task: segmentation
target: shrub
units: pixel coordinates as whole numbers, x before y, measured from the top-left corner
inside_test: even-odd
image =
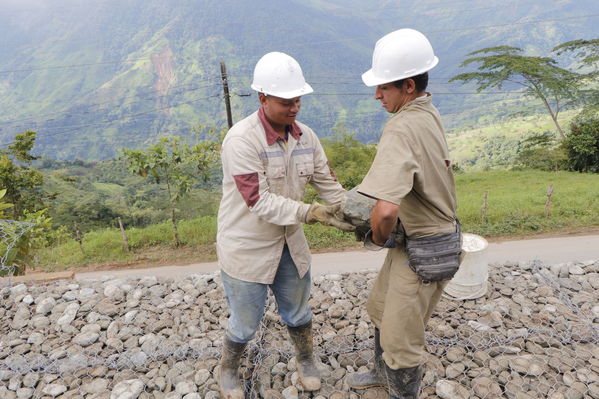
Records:
[[[570,169],[581,172],[588,172],[599,173],[599,118],[595,116],[586,118],[578,118],[573,121],[570,127],[570,131],[566,138],[563,142],[563,146],[567,153],[568,158],[567,162]]]

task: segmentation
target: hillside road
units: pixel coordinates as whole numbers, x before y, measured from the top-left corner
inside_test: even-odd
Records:
[[[531,239],[497,242],[490,242],[487,251],[487,256],[490,264],[514,261],[525,261],[538,260],[548,264],[599,259],[599,235],[587,235],[583,236],[573,236]],[[319,253],[313,254],[312,265],[312,271],[313,275],[362,271],[367,270],[376,270],[381,266],[387,250],[376,252],[364,250],[352,250],[350,251]],[[94,279],[110,276],[120,278],[149,276],[164,277],[179,277],[194,274],[201,274],[210,273],[219,270],[217,262],[209,262],[184,265],[175,265],[155,267],[86,272],[75,273],[75,280]]]

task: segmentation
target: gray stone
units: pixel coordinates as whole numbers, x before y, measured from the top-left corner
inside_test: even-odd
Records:
[[[581,382],[574,382],[567,390],[565,393],[565,398],[568,399],[582,399],[587,391],[588,391],[587,385]]]
[[[283,394],[284,399],[298,399],[299,393],[296,387],[292,385],[286,388],[282,391],[282,396]]]
[[[22,284],[19,284],[10,288],[10,295],[12,296],[16,296],[25,294],[27,291],[27,287],[25,284],[21,283]]]
[[[370,230],[370,214],[372,209],[376,203],[376,200],[365,196],[357,192],[357,187],[354,188],[346,192],[342,201],[342,205],[341,209],[346,220],[359,229],[366,231]]]
[[[45,315],[51,312],[51,311],[56,304],[56,300],[52,297],[48,297],[39,302],[36,308],[36,313],[39,314]]]
[[[574,275],[581,275],[585,274],[585,272],[583,268],[578,265],[574,264],[573,264],[569,266],[568,269],[569,274]]]
[[[511,369],[523,375],[533,376],[537,377],[545,373],[546,369],[543,364],[534,360],[533,356],[529,355],[524,355],[509,360],[509,365]]]
[[[23,378],[23,386],[27,387],[34,388],[40,379],[40,375],[37,373],[27,373]]]
[[[130,379],[122,381],[115,385],[110,395],[110,399],[137,399],[144,388],[145,384],[141,380],[137,379]]]
[[[194,382],[197,386],[201,386],[206,383],[206,382],[211,376],[211,372],[205,369],[200,369],[202,370],[197,371],[194,376]]]
[[[188,381],[180,381],[180,382],[176,384],[175,390],[182,395],[186,395],[190,393],[197,392],[197,388],[194,382]]]
[[[470,397],[469,390],[458,383],[454,381],[444,380],[439,380],[436,384],[435,391],[436,395],[443,399],[466,399]]]
[[[500,396],[502,393],[501,386],[493,379],[489,377],[485,376],[480,376],[473,379],[471,385],[474,392],[479,398],[484,398],[494,396]]]
[[[68,305],[65,309],[61,317],[57,320],[57,324],[61,325],[64,324],[70,324],[75,318],[80,307],[79,303],[73,302]]]
[[[47,384],[42,390],[43,393],[50,396],[55,397],[67,391],[67,387],[61,384]]]
[[[94,343],[98,340],[99,336],[99,334],[95,332],[83,332],[74,337],[73,340],[74,343],[84,347],[86,347]]]
[[[27,343],[35,345],[40,345],[44,342],[45,338],[44,334],[43,334],[39,332],[34,332],[32,333],[31,333],[27,340]]]
[[[80,389],[82,392],[90,394],[98,394],[106,392],[109,384],[109,379],[96,378],[90,382],[82,385]]]
[[[17,398],[22,399],[28,399],[32,397],[34,393],[34,389],[32,388],[25,387],[17,389],[16,394]]]

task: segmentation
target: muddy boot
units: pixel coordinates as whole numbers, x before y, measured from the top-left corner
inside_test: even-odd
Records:
[[[240,359],[247,344],[237,343],[228,339],[225,335],[223,342],[223,346],[222,355],[220,363],[220,372],[218,378],[218,383],[222,399],[244,399],[244,389],[241,381],[238,375],[238,370],[240,362]]]
[[[379,386],[385,386],[386,382],[383,377],[384,361],[382,358],[382,349],[380,345],[380,332],[378,328],[375,328],[374,343],[374,367],[370,371],[349,374],[346,381],[349,386],[354,389],[364,389]]]
[[[296,359],[298,372],[301,383],[306,391],[315,391],[321,388],[320,374],[315,364],[313,356],[312,323],[311,321],[302,326],[296,327],[287,327],[292,341],[296,349]]]
[[[388,381],[389,395],[391,399],[418,399],[419,395],[420,385],[422,379],[424,367],[418,366],[394,370],[385,365],[385,375]]]

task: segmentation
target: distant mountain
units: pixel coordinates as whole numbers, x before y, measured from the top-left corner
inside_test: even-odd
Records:
[[[196,125],[224,127],[226,123],[219,62],[224,61],[228,71],[234,120],[239,120],[256,108],[257,98],[249,87],[254,64],[268,51],[284,51],[298,59],[316,92],[304,98],[300,119],[313,127],[322,137],[331,135],[334,127],[352,132],[362,141],[375,141],[387,116],[372,99],[372,90],[361,83],[360,75],[369,68],[375,41],[384,34],[401,27],[412,27],[427,34],[441,61],[431,73],[430,88],[449,128],[485,123],[518,111],[537,112],[539,106],[515,94],[494,94],[474,95],[472,87],[446,83],[447,79],[461,72],[459,65],[469,52],[485,47],[504,44],[521,47],[532,54],[547,54],[553,46],[568,40],[597,37],[599,5],[596,0],[469,0],[417,0],[372,2],[365,0],[300,1],[194,0],[104,0],[89,2],[77,0],[2,0],[0,7],[0,148],[10,143],[15,134],[26,129],[37,130],[39,137],[35,152],[57,159],[103,159],[115,156],[119,148],[145,147],[161,135],[188,136],[190,127]]]

